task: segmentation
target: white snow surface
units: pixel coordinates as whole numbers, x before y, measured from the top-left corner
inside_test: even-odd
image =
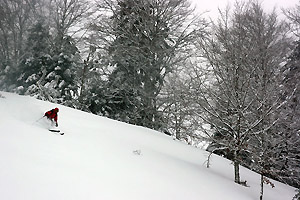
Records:
[[[203,150],[195,148],[174,140],[170,137],[161,133],[146,128],[130,125],[63,106],[42,101],[29,97],[4,92],[0,92],[6,98],[0,98],[0,199],[7,200],[170,200],[258,200],[260,188],[259,181],[259,175],[241,166],[241,176],[243,180],[247,180],[248,188],[234,183],[233,168],[231,161],[213,155],[210,168],[206,168],[206,162],[208,153]],[[264,200],[291,200],[295,193],[295,188],[274,181],[275,188],[265,185]],[[48,131],[43,120],[36,122],[47,111],[56,107],[60,109],[58,120],[60,129],[66,133],[62,136]]]

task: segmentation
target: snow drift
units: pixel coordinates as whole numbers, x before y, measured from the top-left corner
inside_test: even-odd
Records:
[[[156,131],[119,122],[59,105],[9,93],[0,92],[0,199],[7,200],[93,200],[165,200],[169,199],[176,200],[259,200],[259,175],[241,167],[241,176],[243,180],[247,180],[248,188],[234,183],[233,176],[233,168],[231,162],[218,156],[213,156],[211,162],[211,168],[206,168],[207,152],[184,144]],[[275,188],[265,187],[264,200],[291,200],[295,193],[296,189],[275,181]],[[62,136],[48,131],[43,120],[36,122],[47,111],[55,107],[60,107],[58,120],[60,129],[66,133]]]

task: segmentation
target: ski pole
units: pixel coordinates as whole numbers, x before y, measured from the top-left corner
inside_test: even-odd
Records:
[[[37,122],[41,120],[41,119],[45,117],[45,114],[44,116],[40,118],[37,120],[35,121]]]

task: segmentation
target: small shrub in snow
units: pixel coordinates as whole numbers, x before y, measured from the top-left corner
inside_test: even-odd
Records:
[[[141,150],[135,150],[134,149],[133,154],[138,155],[142,155],[141,152]]]
[[[298,193],[293,197],[293,200],[299,200],[300,198],[300,189],[298,189]]]

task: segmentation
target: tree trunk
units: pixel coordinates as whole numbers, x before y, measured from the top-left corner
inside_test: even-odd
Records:
[[[240,183],[240,179],[239,166],[239,162],[235,161],[234,162],[234,169],[235,179],[235,183],[241,184]]]
[[[89,63],[88,65],[89,59],[88,61],[89,57],[88,56],[88,59],[84,62],[84,66],[82,71],[81,82],[80,94],[79,99],[79,103],[83,103],[82,100],[83,100],[83,96],[85,91],[85,84],[86,74],[88,70],[88,67]]]
[[[264,184],[263,186],[264,182],[264,179],[263,181],[264,177],[262,173],[261,176],[261,184],[260,182],[261,186],[260,184],[261,188],[260,195],[260,200],[264,199],[263,198],[263,194],[264,190],[263,192],[264,188]]]

